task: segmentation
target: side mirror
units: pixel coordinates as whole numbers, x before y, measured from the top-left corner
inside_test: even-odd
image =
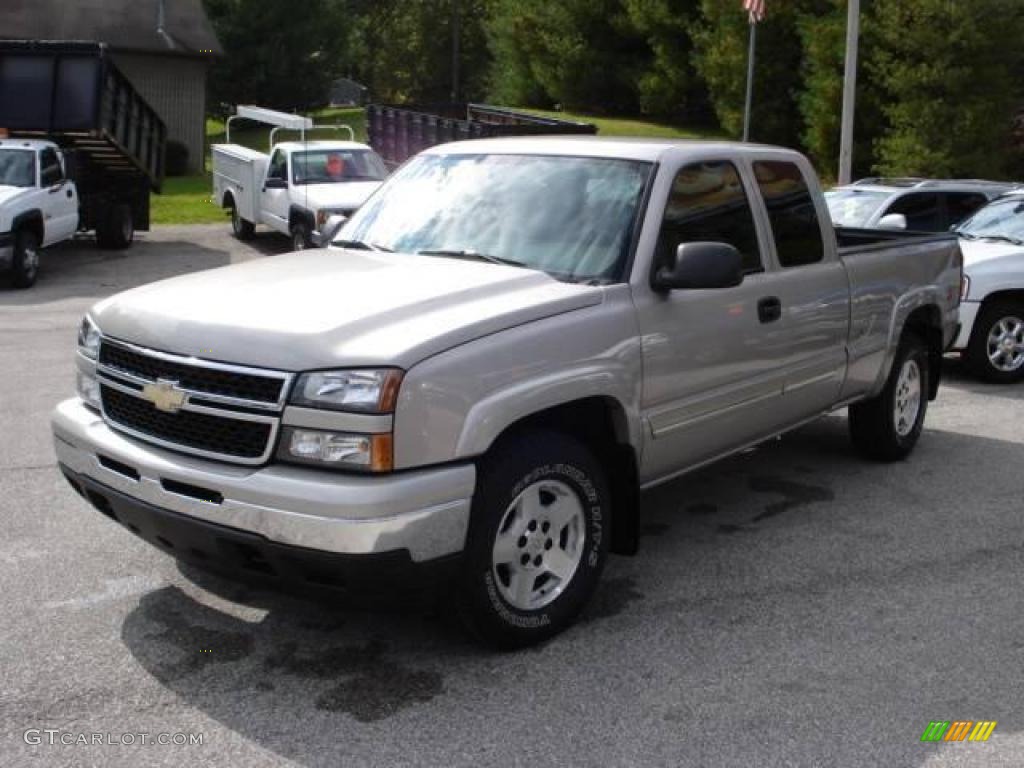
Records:
[[[888,214],[882,217],[878,222],[877,227],[882,229],[903,230],[907,230],[907,220],[905,214]]]
[[[321,227],[319,232],[314,238],[315,243],[320,247],[326,247],[330,245],[336,237],[339,230],[346,221],[348,217],[340,214],[335,214],[328,217],[325,223]]]
[[[288,186],[287,179],[275,178],[266,178],[264,185],[264,189],[286,189]]]
[[[675,264],[671,266],[663,266],[658,269],[652,281],[652,287],[658,290],[699,289],[715,289],[739,286],[743,282],[742,257],[738,250],[730,244],[715,242],[693,242],[679,245],[676,252]]]

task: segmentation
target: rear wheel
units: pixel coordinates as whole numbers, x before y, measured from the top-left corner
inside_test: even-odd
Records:
[[[468,628],[487,644],[502,648],[516,648],[540,642],[569,627],[594,591],[606,559],[609,533],[610,498],[602,466],[580,442],[560,433],[536,431],[508,439],[481,462],[459,590],[459,611]]]
[[[240,240],[247,240],[253,237],[255,228],[253,223],[241,217],[236,205],[232,199],[229,206],[233,233],[236,238]]]
[[[1009,300],[997,300],[986,304],[976,318],[965,358],[972,372],[984,380],[995,383],[1012,383],[1024,379],[1024,304]]]
[[[888,379],[882,392],[873,399],[849,406],[849,426],[852,440],[860,452],[869,458],[881,461],[895,461],[906,457],[914,448],[922,430],[927,409],[930,377],[928,348],[915,333],[906,333],[901,341]]]
[[[15,234],[12,265],[11,270],[11,281],[15,288],[24,289],[31,287],[37,281],[39,266],[39,238],[29,230],[20,230]]]
[[[121,203],[112,205],[102,221],[98,223],[96,233],[97,241],[100,247],[107,249],[124,249],[130,246],[134,237],[134,225],[131,205]]]

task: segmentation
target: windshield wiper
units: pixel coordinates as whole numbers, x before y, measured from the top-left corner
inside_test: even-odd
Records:
[[[374,243],[367,242],[359,240],[338,239],[331,242],[332,245],[342,248],[361,250],[365,250],[381,252],[393,252],[393,249]]]
[[[428,249],[415,252],[419,255],[437,256],[480,261],[502,265],[529,268],[534,268],[529,265],[513,259],[486,254],[471,250],[445,249]]]
[[[980,239],[1000,241],[1003,242],[1007,242],[1014,245],[1024,245],[1024,240],[1005,235],[978,235]]]

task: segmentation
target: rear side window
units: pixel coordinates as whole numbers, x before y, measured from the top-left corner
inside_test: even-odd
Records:
[[[947,224],[951,226],[959,224],[988,202],[985,195],[974,193],[950,193],[946,195],[947,218]]]
[[[729,162],[718,161],[690,165],[681,169],[673,181],[659,235],[656,254],[656,264],[669,264],[673,262],[678,244],[706,241],[726,243],[734,247],[741,253],[744,272],[757,272],[763,269],[752,211],[736,168]]]
[[[907,229],[926,232],[937,232],[945,228],[942,223],[939,194],[934,193],[912,193],[899,198],[886,210],[885,214],[901,214],[906,217]]]
[[[781,161],[754,162],[754,171],[758,186],[766,206],[779,260],[782,267],[793,267],[821,262],[824,257],[824,247],[821,226],[808,185],[799,167],[792,163]]]

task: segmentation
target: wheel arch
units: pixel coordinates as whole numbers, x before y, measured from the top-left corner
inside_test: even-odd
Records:
[[[43,215],[40,210],[35,209],[23,212],[14,217],[11,227],[11,232],[13,233],[23,229],[27,229],[37,236],[40,248],[45,238],[45,228]]]
[[[926,344],[928,353],[929,373],[928,380],[929,390],[928,394],[929,400],[935,400],[940,386],[943,355],[943,336],[942,313],[939,307],[934,304],[926,304],[916,308],[909,314],[904,323],[901,335],[901,340],[908,332],[917,334]]]
[[[311,233],[315,230],[315,218],[310,210],[301,206],[293,204],[289,209],[288,223],[290,228],[297,222],[302,221],[308,225]]]
[[[556,431],[577,438],[592,451],[604,469],[612,499],[612,513],[610,551],[617,554],[632,555],[638,550],[639,458],[630,438],[630,426],[626,410],[616,398],[609,396],[591,396],[560,403],[526,415],[509,424],[496,435],[487,448],[485,455],[498,451],[505,442],[523,433],[535,430]]]

